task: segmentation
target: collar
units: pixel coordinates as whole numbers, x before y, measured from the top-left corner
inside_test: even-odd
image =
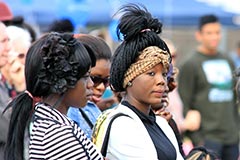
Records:
[[[144,122],[152,124],[156,123],[156,117],[153,111],[151,109],[149,115],[147,115],[138,110],[135,106],[131,105],[128,101],[122,101],[121,104],[129,108],[136,113],[143,123]]]
[[[72,123],[72,121],[66,116],[61,113],[56,109],[49,105],[45,103],[40,102],[38,103],[37,103],[35,107],[35,111],[34,115],[39,117],[43,119],[55,120],[63,124],[71,125]]]

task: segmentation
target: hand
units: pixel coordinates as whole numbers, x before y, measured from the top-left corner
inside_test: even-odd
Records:
[[[189,110],[187,113],[183,123],[183,128],[184,126],[185,130],[194,131],[198,130],[200,128],[201,122],[201,116],[199,112],[200,111],[194,110]]]
[[[112,97],[104,99],[100,99],[102,100],[96,103],[98,104],[96,104],[99,108],[101,111],[102,111],[112,106],[113,104],[118,102],[117,97],[113,96]]]
[[[164,108],[161,109],[155,112],[155,114],[160,116],[164,118],[169,122],[170,119],[172,119],[172,114]]]
[[[164,92],[163,97],[162,95],[161,102],[158,104],[152,104],[151,107],[153,110],[154,111],[158,111],[162,109],[162,108],[166,108],[168,106],[169,102],[168,92]]]

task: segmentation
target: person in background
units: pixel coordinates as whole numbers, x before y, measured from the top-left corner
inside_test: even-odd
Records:
[[[1,114],[11,99],[9,96],[8,91],[8,90],[2,80],[2,75],[0,70],[0,131],[1,129],[0,136],[0,159],[4,159],[3,156],[3,152],[5,144],[7,140],[8,127],[10,115]],[[9,39],[6,32],[6,27],[0,20],[0,69],[6,65],[8,60],[8,53],[10,49],[9,40]]]
[[[7,26],[7,33],[9,37],[10,42],[12,47],[11,50],[12,51],[16,53],[17,52],[18,54],[16,55],[18,60],[23,64],[25,64],[25,60],[27,52],[31,44],[32,40],[31,41],[31,36],[28,31],[20,27],[14,26]]]
[[[235,67],[236,68],[240,67],[240,41],[237,42],[239,43],[237,43],[235,51],[233,51],[230,55],[230,56],[232,59],[234,63]]]
[[[159,104],[163,95],[167,88],[167,75],[171,61],[171,56],[168,48],[164,41],[158,35],[162,29],[162,24],[149,13],[145,7],[141,7],[133,4],[129,4],[120,8],[120,13],[123,13],[120,19],[117,30],[118,36],[121,34],[124,35],[124,40],[116,50],[114,54],[110,71],[110,85],[114,92],[124,92],[122,100],[119,105],[108,111],[110,112],[105,119],[104,124],[98,126],[98,121],[93,134],[93,141],[101,151],[104,146],[104,137],[109,135],[108,143],[106,153],[106,157],[110,160],[116,160],[120,159],[129,160],[144,160],[148,159],[155,160],[160,159],[179,160],[183,158],[179,151],[178,143],[174,134],[166,119],[155,115],[150,105]],[[120,113],[122,116],[116,118]],[[110,125],[112,129],[107,129]]]
[[[16,159],[79,159],[102,160],[103,158],[101,154],[84,133],[75,123],[66,116],[69,106],[82,107],[86,105],[87,101],[92,94],[93,83],[90,77],[91,67],[95,65],[95,58],[93,53],[87,51],[85,47],[70,34],[61,34],[54,32],[45,35],[38,40],[34,42],[28,51],[26,59],[25,69],[26,83],[26,91],[20,94],[7,106],[12,108],[12,114],[10,122],[7,142],[5,152],[5,159],[11,160]],[[27,134],[31,135],[29,143],[24,137]],[[28,156],[23,153],[26,148],[29,148]]]
[[[62,33],[66,32],[69,33],[73,33],[74,31],[74,26],[71,20],[66,18],[67,19],[63,19],[57,20],[53,22],[52,21],[52,25],[51,23],[50,26],[48,30],[48,32],[57,32]]]
[[[19,93],[25,90],[26,86],[25,85],[25,80],[24,71],[25,59],[27,51],[29,48],[31,44],[31,38],[29,33],[25,30],[19,27],[13,26],[8,26],[6,29],[9,38],[9,42],[11,46],[11,50],[9,52],[8,58],[8,62],[1,70],[6,80],[6,83],[8,87],[9,92],[12,98],[16,96]],[[15,95],[11,94],[15,92]]]
[[[183,106],[181,98],[180,98],[177,86],[178,86],[177,78],[179,71],[179,70],[176,66],[177,50],[172,41],[168,39],[165,38],[164,40],[168,46],[171,54],[172,58],[173,69],[172,74],[169,78],[169,82],[171,86],[168,87],[172,90],[168,92],[168,97],[169,99],[167,109],[173,116],[173,118],[177,124],[179,131],[182,133],[187,130],[189,130],[193,131],[199,129],[200,125],[201,118],[199,113],[197,110],[193,110],[189,111],[187,116],[184,119],[183,112]]]
[[[1,114],[2,112],[7,105],[10,99],[7,88],[3,80],[3,76],[1,72],[1,70],[8,62],[8,57],[10,49],[11,49],[9,41],[9,38],[6,31],[6,27],[0,20],[0,86],[1,90],[0,103],[0,110]]]
[[[230,58],[222,54],[218,51],[218,47],[221,37],[221,25],[218,19],[215,15],[205,15],[200,18],[199,23],[198,30],[196,33],[196,38],[199,43],[199,45],[195,53],[191,54],[183,63],[180,67],[179,78],[179,93],[183,102],[185,115],[192,109],[199,111],[201,116],[201,122],[199,130],[187,133],[195,146],[203,145],[205,148],[210,149],[217,153],[221,159],[237,160],[239,153],[239,114],[236,102],[236,97],[234,91],[234,80],[232,76],[234,65]]]
[[[15,17],[11,17],[13,18],[5,21],[4,22],[6,26],[15,26],[23,29],[29,33],[31,38],[31,43],[32,43],[37,39],[37,35],[36,31],[33,26],[32,26],[29,24],[25,22],[24,17],[20,16],[13,16]]]
[[[83,108],[78,108],[70,107],[68,111],[68,117],[75,121],[86,134],[89,139],[91,139],[92,133],[92,129],[98,117],[101,113],[101,108],[98,107],[98,102],[103,101],[101,97],[108,86],[109,82],[111,59],[112,54],[110,49],[106,43],[102,38],[89,35],[85,34],[79,34],[78,36],[77,34],[77,39],[88,49],[92,50],[96,57],[96,66],[91,69],[91,73],[90,76],[94,84],[93,87],[93,94],[85,107]],[[113,103],[114,99],[108,101],[104,100],[105,103]]]

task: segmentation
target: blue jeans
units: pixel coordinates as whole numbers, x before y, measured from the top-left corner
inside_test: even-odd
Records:
[[[208,149],[212,150],[213,151],[223,160],[238,160],[239,154],[239,148],[238,143],[236,144],[222,144],[218,142],[216,142],[209,140],[205,140],[204,146]]]

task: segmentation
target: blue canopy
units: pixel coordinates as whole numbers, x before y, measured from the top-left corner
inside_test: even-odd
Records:
[[[210,6],[204,3],[194,0],[138,0],[128,0],[120,3],[125,5],[127,2],[144,4],[149,11],[155,16],[161,20],[165,25],[181,26],[192,25],[197,25],[199,17],[205,14],[214,14],[219,17],[222,24],[228,26],[238,26],[233,22],[233,18],[236,14],[224,11],[222,8],[214,6]],[[111,11],[113,8],[108,2],[107,0],[98,0],[97,6],[92,0],[92,9],[90,13],[88,23],[108,23],[111,19]]]
[[[12,0],[4,0],[10,7],[15,15],[20,15],[24,16],[27,21],[35,21],[35,23],[41,24],[45,25],[51,23],[53,20],[63,18],[69,18],[73,21],[74,25],[80,25],[84,26],[87,24],[109,24],[112,20],[112,14],[120,5],[125,4],[129,2],[134,3],[139,3],[145,5],[151,13],[162,21],[166,25],[177,26],[196,25],[198,21],[198,18],[204,14],[212,13],[218,16],[223,25],[231,27],[240,27],[233,23],[233,17],[237,15],[224,11],[222,8],[208,5],[204,3],[194,0],[50,0],[18,0],[20,1]]]

